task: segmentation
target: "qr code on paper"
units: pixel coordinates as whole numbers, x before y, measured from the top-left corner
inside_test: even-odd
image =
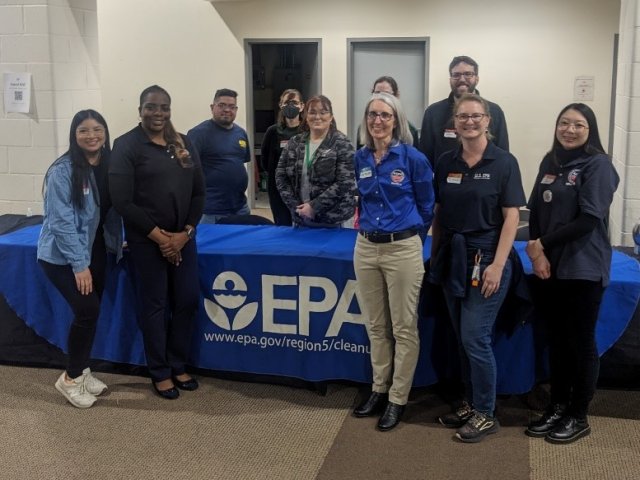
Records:
[[[14,101],[19,102],[23,101],[23,92],[21,91],[14,91]]]

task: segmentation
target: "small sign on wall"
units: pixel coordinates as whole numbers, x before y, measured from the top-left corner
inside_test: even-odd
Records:
[[[593,101],[594,97],[594,90],[595,76],[579,76],[575,78],[574,85],[574,101],[578,102],[587,101]]]
[[[4,109],[6,113],[30,113],[31,93],[31,73],[4,73]]]

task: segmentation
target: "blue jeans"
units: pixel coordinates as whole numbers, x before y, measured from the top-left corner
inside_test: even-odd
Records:
[[[511,260],[507,260],[503,270],[500,286],[497,292],[487,298],[482,295],[480,286],[476,287],[469,286],[467,296],[463,298],[456,297],[445,291],[444,293],[454,330],[458,341],[461,366],[461,374],[465,389],[465,398],[477,411],[493,416],[495,408],[497,373],[495,358],[492,346],[494,329],[498,313],[508,292],[513,268]]]
[[[221,214],[203,214],[200,220],[199,224],[213,224],[217,223],[221,219],[233,215],[251,215],[251,210],[246,202],[241,208],[236,211],[231,213]]]

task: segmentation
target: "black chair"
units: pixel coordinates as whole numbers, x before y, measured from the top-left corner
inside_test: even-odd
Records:
[[[28,216],[15,214],[6,214],[4,215],[0,215],[0,235],[12,232],[28,226],[39,224],[43,222],[43,216],[37,215]]]
[[[221,224],[246,225],[275,225],[272,221],[267,218],[257,215],[229,215],[231,216],[224,217],[218,220],[216,223]]]

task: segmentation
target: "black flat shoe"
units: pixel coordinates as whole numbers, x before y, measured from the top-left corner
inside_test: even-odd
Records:
[[[368,399],[353,410],[353,415],[359,418],[373,416],[382,411],[388,400],[388,394],[386,393],[372,392]]]
[[[194,391],[198,389],[199,385],[198,381],[194,378],[190,378],[190,379],[185,381],[181,381],[175,377],[173,377],[173,381],[176,387],[182,390],[189,391]]]
[[[550,433],[558,424],[564,415],[567,406],[563,404],[551,404],[539,420],[534,421],[529,424],[525,432],[526,435],[532,437],[544,437]]]
[[[564,416],[561,420],[551,432],[545,437],[545,441],[557,444],[566,444],[571,443],[581,438],[590,434],[591,429],[586,419],[580,419],[570,416]]]
[[[377,426],[378,430],[382,431],[386,431],[390,430],[394,428],[398,425],[400,421],[405,408],[405,406],[396,404],[392,402],[388,402],[384,413],[378,422]]]
[[[161,390],[157,387],[156,383],[152,381],[152,384],[154,389],[158,395],[164,399],[171,400],[177,399],[178,398],[180,394],[178,389],[174,387],[165,390]]]

